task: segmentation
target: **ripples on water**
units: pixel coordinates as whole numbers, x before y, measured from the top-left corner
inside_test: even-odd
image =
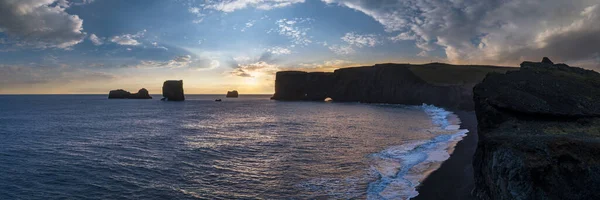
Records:
[[[0,199],[54,199],[67,197],[81,199],[347,199],[402,199],[416,195],[414,188],[425,175],[447,158],[448,144],[459,140],[465,133],[448,123],[447,114],[433,107],[378,105],[369,105],[350,103],[298,102],[280,102],[268,100],[268,96],[244,96],[238,99],[225,99],[221,102],[213,102],[218,96],[190,95],[185,102],[163,102],[156,100],[108,100],[104,95],[42,95],[38,96],[0,96]]]

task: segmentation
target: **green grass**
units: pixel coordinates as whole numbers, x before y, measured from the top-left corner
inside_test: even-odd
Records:
[[[520,68],[512,67],[484,66],[476,65],[454,65],[439,63],[430,63],[432,64],[416,65],[412,65],[410,68],[411,71],[424,80],[431,84],[438,85],[454,85],[475,84],[481,82],[489,72],[504,73],[511,70],[517,70]]]

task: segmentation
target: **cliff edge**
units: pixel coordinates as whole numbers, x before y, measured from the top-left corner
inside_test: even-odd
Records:
[[[600,74],[592,71],[561,64],[555,64],[545,57],[542,62],[522,62],[520,70],[508,72],[504,74],[490,74],[473,89],[475,109],[477,115],[479,140],[473,163],[476,189],[472,192],[478,199],[600,199],[600,156]]]
[[[516,68],[488,66],[452,65],[440,63],[431,63],[422,65],[400,64],[379,64],[372,66],[345,68],[339,69],[332,72],[318,72],[286,71],[278,72],[276,75],[274,100],[297,101],[301,100],[310,101],[323,101],[328,97],[338,102],[388,103],[420,105],[424,103],[450,108],[473,110],[472,91],[473,86],[481,81],[487,73],[492,72],[503,73]]]

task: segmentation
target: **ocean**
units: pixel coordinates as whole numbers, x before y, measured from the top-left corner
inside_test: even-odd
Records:
[[[283,102],[269,100],[269,95],[247,95],[233,100],[222,95],[186,95],[185,102],[161,102],[158,94],[151,100],[109,100],[106,95],[1,95],[0,103],[0,199],[407,199],[418,195],[415,188],[427,175],[447,159],[457,141],[464,137],[467,131],[459,129],[460,120],[449,111],[429,105],[415,106],[324,102]],[[214,102],[219,97],[223,102]]]

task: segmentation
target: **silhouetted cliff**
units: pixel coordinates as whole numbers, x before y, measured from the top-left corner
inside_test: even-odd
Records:
[[[164,82],[162,89],[163,96],[163,100],[172,101],[184,101],[185,99],[183,88],[183,81],[181,80],[168,80]]]
[[[133,93],[133,94],[127,91],[121,89],[115,90],[110,90],[108,98],[111,99],[152,99],[152,97],[150,96],[148,91],[144,88],[141,89],[137,92],[139,93]]]
[[[474,88],[474,100],[478,123],[479,143],[474,157],[475,185],[474,195],[481,199],[600,199],[600,125],[600,74],[592,71],[568,66],[564,64],[554,64],[547,57],[541,63],[525,62],[521,64],[521,69],[503,74],[489,74],[483,82]]]
[[[510,68],[487,66],[464,66],[432,63],[423,65],[397,64],[379,64],[374,66],[346,68],[336,70],[332,73],[322,72],[314,72],[310,73],[297,71],[284,71],[276,73],[275,93],[272,99],[279,100],[295,101],[299,100],[322,101],[328,97],[338,102],[394,103],[401,104],[414,104],[419,105],[424,103],[451,108],[457,108],[469,110],[473,110],[472,87],[483,79],[488,72],[504,72],[517,68]]]

